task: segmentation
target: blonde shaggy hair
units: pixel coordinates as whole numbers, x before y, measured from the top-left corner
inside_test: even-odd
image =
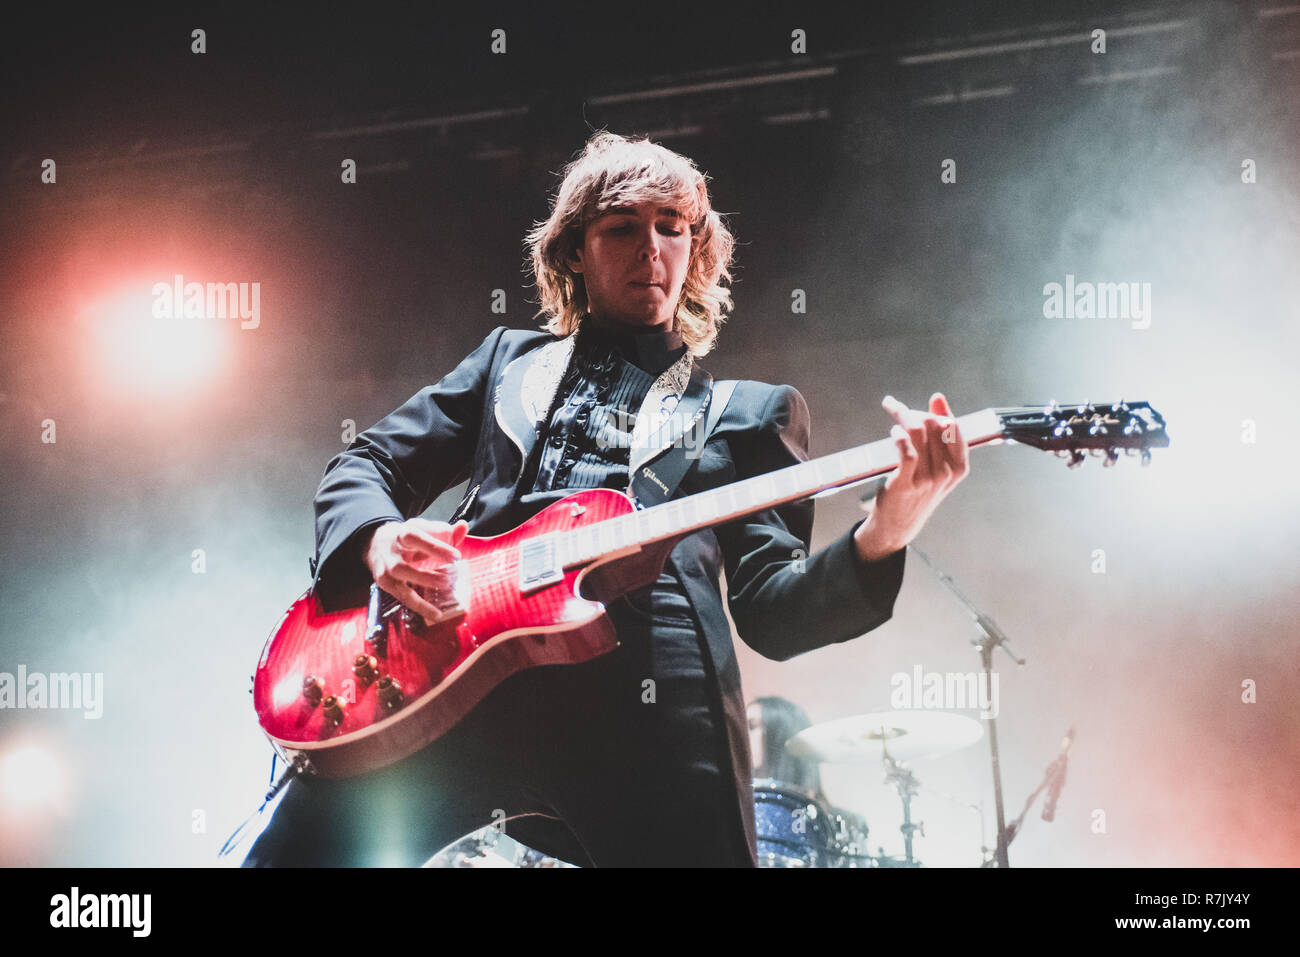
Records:
[[[691,227],[691,253],[675,318],[676,326],[692,355],[699,358],[711,351],[726,314],[734,307],[726,283],[730,283],[734,238],[710,203],[705,176],[689,159],[644,138],[628,138],[602,130],[591,137],[581,155],[566,166],[547,221],[536,223],[525,239],[531,272],[540,293],[541,308],[535,317],[548,316],[544,329],[561,338],[576,332],[589,310],[584,281],[569,268],[568,260],[582,242],[588,225],[610,208],[653,202],[679,209]]]

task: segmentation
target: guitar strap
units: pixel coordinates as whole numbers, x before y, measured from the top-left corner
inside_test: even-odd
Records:
[[[669,501],[687,472],[702,452],[705,443],[714,430],[734,391],[738,380],[725,380],[713,383],[710,375],[697,365],[692,372],[691,380],[674,412],[678,421],[690,421],[690,427],[658,457],[637,467],[629,483],[629,494],[639,509]]]

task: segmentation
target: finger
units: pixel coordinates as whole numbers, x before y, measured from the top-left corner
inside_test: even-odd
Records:
[[[969,470],[969,449],[959,427],[954,423],[945,427],[944,434],[946,438],[945,449],[953,474],[950,482],[954,485],[966,476]]]
[[[904,428],[908,428],[911,410],[902,402],[891,395],[886,395],[881,402],[882,407],[893,417],[898,424]]]
[[[946,486],[950,479],[951,466],[943,436],[944,424],[934,415],[926,417],[925,426],[925,458],[927,462],[930,477],[937,483]]]
[[[429,623],[437,621],[441,614],[436,607],[420,595],[414,589],[402,582],[393,580],[384,590],[388,592],[409,609],[422,617]]]
[[[436,535],[427,529],[412,525],[397,534],[396,543],[403,552],[439,559],[444,562],[459,560],[461,556],[459,549]]]
[[[915,481],[915,475],[919,462],[919,457],[907,431],[901,425],[896,425],[891,428],[891,436],[898,450],[900,463],[896,473],[895,481],[910,484]]]
[[[930,408],[932,413],[954,420],[945,424],[942,433],[947,460],[954,472],[953,485],[969,471],[969,449],[957,423],[949,401],[943,393],[937,392],[930,397]]]
[[[930,410],[932,413],[948,417],[953,417],[951,407],[943,393],[937,392],[930,397]]]
[[[452,585],[453,575],[442,566],[435,569],[423,569],[405,562],[397,562],[390,570],[391,577],[410,586],[416,585],[434,589],[447,589]]]

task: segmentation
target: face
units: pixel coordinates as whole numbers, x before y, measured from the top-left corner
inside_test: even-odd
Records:
[[[653,202],[609,210],[587,226],[582,245],[569,262],[573,271],[584,277],[590,312],[597,323],[640,331],[671,331],[691,254],[691,234],[688,222],[675,210]]]
[[[754,703],[747,706],[747,719],[751,754],[755,769],[762,767],[765,746],[762,710],[760,704]]]

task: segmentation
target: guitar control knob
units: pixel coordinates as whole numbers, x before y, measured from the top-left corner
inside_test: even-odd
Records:
[[[376,686],[380,703],[385,709],[390,711],[395,710],[403,704],[403,695],[400,683],[388,674],[378,681]]]
[[[334,695],[330,695],[322,700],[322,704],[323,714],[327,722],[334,727],[338,727],[342,722],[344,718],[345,710],[342,703],[338,697]]]
[[[324,688],[323,684],[319,678],[310,674],[303,680],[302,694],[305,700],[314,708],[320,704],[324,695]]]
[[[365,684],[369,684],[377,679],[379,675],[377,658],[371,655],[359,654],[354,658],[353,671],[357,678]]]

